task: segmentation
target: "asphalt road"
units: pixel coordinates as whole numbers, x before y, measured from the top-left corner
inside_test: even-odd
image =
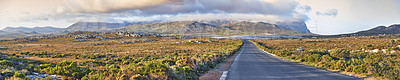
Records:
[[[318,69],[300,64],[283,60],[281,59],[265,53],[254,44],[248,40],[244,40],[244,48],[240,54],[236,57],[227,75],[227,80],[358,80],[359,78],[349,76]]]

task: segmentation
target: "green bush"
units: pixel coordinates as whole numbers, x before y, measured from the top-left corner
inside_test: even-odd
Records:
[[[367,72],[367,68],[366,65],[362,64],[364,65],[358,65],[354,67],[352,72],[354,72],[358,74],[362,73],[366,73]]]
[[[144,64],[146,65],[142,67],[138,67],[136,70],[136,72],[142,75],[149,75],[147,74],[151,73],[159,75],[165,75],[165,73],[168,69],[167,66],[166,66],[162,64],[153,62],[148,62],[150,63]]]
[[[24,78],[25,78],[26,74],[25,76],[25,73],[15,72],[14,75],[15,77]]]
[[[330,62],[332,60],[333,60],[331,56],[327,55],[323,55],[321,61]]]
[[[284,57],[289,56],[294,53],[290,51],[285,49],[286,50],[281,50],[280,52],[276,52],[279,54],[276,54],[276,55]]]
[[[90,72],[89,68],[83,69],[77,66],[77,62],[73,61],[64,61],[58,64],[54,67],[51,67],[47,65],[42,65],[48,68],[42,69],[42,73],[43,71],[49,74],[54,74],[67,76],[71,76],[79,79]]]
[[[335,57],[333,58],[343,59],[347,58],[350,53],[350,50],[344,49],[333,49],[331,53],[330,52],[330,56]]]
[[[317,62],[321,61],[321,55],[319,54],[314,54],[310,56],[309,55],[307,61],[310,62],[316,63]]]
[[[326,49],[312,49],[308,51],[309,53],[316,54],[324,55],[329,54],[328,50]]]
[[[336,62],[335,66],[335,70],[343,70],[341,71],[345,70],[346,66],[345,67],[345,62],[341,60],[340,60]]]
[[[1,66],[14,66],[14,65],[11,61],[5,60],[1,60],[0,63]]]
[[[54,65],[50,64],[41,64],[40,63],[39,68],[44,69],[42,68],[52,67]]]

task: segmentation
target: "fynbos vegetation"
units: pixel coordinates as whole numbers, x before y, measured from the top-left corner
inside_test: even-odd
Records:
[[[390,37],[377,37],[371,36],[369,37],[351,37],[341,38],[319,39],[288,39],[266,40],[253,40],[260,47],[266,51],[276,55],[283,58],[305,63],[309,65],[330,70],[335,71],[342,71],[343,73],[359,75],[364,76],[371,76],[377,78],[381,78],[393,80],[400,80],[400,54],[399,49],[400,41],[398,38]]]
[[[2,51],[3,55],[0,60],[1,70],[3,73],[0,77],[3,79],[32,79],[36,78],[49,79],[70,79],[93,80],[97,80],[101,79],[106,80],[118,80],[141,79],[198,79],[201,73],[203,73],[213,68],[224,59],[231,55],[239,49],[242,44],[242,40],[231,40],[203,38],[196,38],[190,39],[187,37],[177,37],[171,36],[169,37],[158,34],[144,34],[123,32],[107,33],[77,32],[59,36],[42,38],[18,39],[6,41],[1,41],[0,45],[4,46]]]

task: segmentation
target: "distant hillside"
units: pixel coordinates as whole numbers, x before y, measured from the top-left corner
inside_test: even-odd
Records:
[[[199,22],[208,24],[212,25],[219,26],[226,24],[235,23],[235,22],[239,22],[240,21],[236,21],[222,20],[213,20],[211,21],[197,21]]]
[[[0,40],[8,39],[21,38],[29,36],[37,35],[41,35],[40,34],[33,31],[34,32],[26,32],[20,31],[12,32],[0,31]]]
[[[307,27],[307,25],[303,22],[277,22],[275,23],[270,23],[268,24],[272,24],[278,27],[282,27],[296,31],[298,33],[309,34],[311,33]],[[209,24],[219,26],[233,23],[242,22],[248,22],[250,21],[237,21],[221,20],[216,20],[214,21],[198,21],[200,22]],[[250,22],[252,23],[258,23],[256,22]],[[262,23],[266,23],[268,22],[264,22]]]
[[[226,28],[212,25],[211,25],[194,21],[185,21],[183,22],[178,22],[162,23],[158,23],[139,25],[132,25],[119,29],[119,30],[135,32],[144,32],[159,33],[176,34],[195,33],[208,33],[212,34],[216,33],[221,34],[225,33],[229,33],[232,31]]]
[[[36,32],[41,34],[46,33],[51,33],[64,29],[62,28],[58,28],[47,26],[45,27],[36,27],[32,28],[22,27],[7,27],[3,29],[2,30],[2,31],[14,33],[15,32],[23,32],[25,33]]]
[[[184,21],[182,22],[158,23],[139,25],[132,25],[122,28],[116,29],[120,31],[141,32],[164,33],[171,34],[212,34],[233,35],[268,35],[272,34],[287,35],[292,35],[305,34],[305,32],[303,31],[298,31],[290,29],[285,27],[267,23],[261,22],[254,23],[252,22],[244,22],[246,21],[238,22],[224,22],[229,24],[215,25],[194,21]],[[217,24],[219,22],[213,22]]]
[[[386,34],[400,34],[400,24],[394,24],[396,25],[392,25],[387,27],[383,26],[379,26],[371,29],[370,30],[362,31],[354,33],[352,33],[352,35],[365,36],[371,35]]]
[[[8,34],[10,32],[2,31],[0,29],[0,35]]]
[[[17,28],[12,27],[9,27],[5,28],[1,30],[0,31],[0,40],[7,39],[21,38],[29,36],[38,35],[45,33],[51,33],[61,30],[62,28],[46,27],[36,27],[32,28],[22,27],[15,27]]]
[[[103,31],[110,30],[123,27],[128,26],[136,23],[114,23],[98,22],[78,22],[76,23],[75,23],[67,28],[61,31],[61,33],[66,33],[80,31]]]
[[[357,36],[370,36],[374,35],[387,34],[400,34],[400,24],[395,24],[387,27],[385,26],[379,26],[368,30],[356,32],[356,33],[343,34],[335,35],[318,35],[302,36],[305,37],[342,37]]]
[[[279,22],[274,25],[276,25],[280,27],[284,27],[298,32],[303,33],[311,33],[307,27],[307,25],[303,22]]]
[[[261,22],[254,23],[252,22],[247,22],[244,21],[240,22],[235,22],[235,23],[220,25],[227,28],[228,28],[232,30],[236,30],[246,34],[261,34],[265,35],[272,34],[287,35],[292,34],[296,34],[296,31],[289,29],[285,27],[281,27],[273,24]]]

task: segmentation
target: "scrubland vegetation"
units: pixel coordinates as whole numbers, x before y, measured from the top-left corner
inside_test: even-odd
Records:
[[[10,40],[4,40],[0,42],[1,51],[0,62],[0,69],[3,74],[1,74],[0,78],[5,79],[27,79],[40,78],[45,80],[48,79],[71,79],[94,80],[108,80],[161,79],[198,79],[201,73],[203,73],[215,67],[220,62],[231,55],[239,49],[242,44],[242,40],[226,39],[194,38],[180,37],[162,37],[154,35],[128,36],[131,33],[103,33],[81,32],[77,32],[60,36],[41,38],[29,38]],[[57,74],[57,77],[52,76]]]
[[[370,36],[366,37],[350,37],[338,38],[316,39],[283,39],[263,40],[261,39],[252,41],[259,44],[257,45],[266,51],[276,55],[283,58],[300,62],[305,63],[309,65],[333,71],[339,71],[343,73],[357,75],[362,75],[358,77],[366,76],[384,79],[395,80],[400,80],[400,38],[397,36]]]

